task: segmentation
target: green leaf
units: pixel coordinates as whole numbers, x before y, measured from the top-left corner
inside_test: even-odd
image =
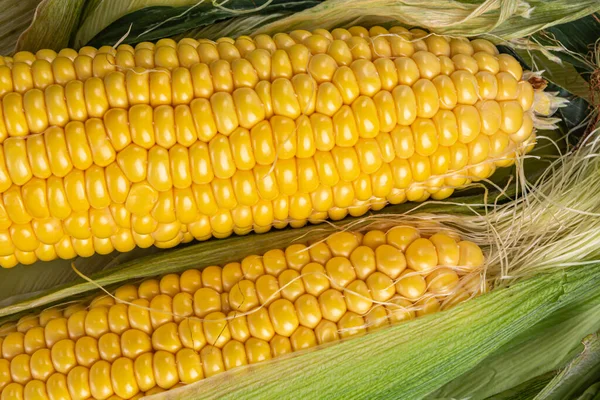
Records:
[[[56,51],[69,46],[71,36],[78,24],[81,13],[85,4],[85,0],[45,0],[41,2],[36,11],[36,15],[30,26],[20,35],[17,45],[17,51],[25,50],[35,52],[41,49],[52,49]]]
[[[589,80],[590,74],[595,70],[595,66],[589,62],[585,62],[581,59],[586,57],[594,50],[594,46],[600,35],[600,23],[599,14],[594,14],[579,19],[575,21],[564,24],[557,25],[535,34],[534,38],[538,40],[541,44],[554,45],[556,40],[569,52],[561,51],[551,52],[556,56],[575,67],[585,80]]]
[[[254,31],[263,25],[291,15],[294,12],[271,12],[270,9],[268,14],[264,14],[250,15],[231,18],[220,21],[207,25],[199,27],[183,32],[171,37],[177,41],[185,37],[200,39],[204,38],[207,39],[215,40],[221,37],[236,37],[247,34]]]
[[[429,397],[433,398],[463,398],[470,395],[475,399],[491,398],[496,399],[515,398],[532,392],[531,385],[541,386],[534,392],[533,397],[556,375],[555,371],[564,367],[581,349],[581,342],[584,337],[600,329],[600,295],[591,292],[592,297],[572,306],[563,308],[518,336],[508,344],[500,348],[470,371],[444,386]],[[529,386],[519,388],[518,385],[526,381],[530,382]],[[537,379],[541,375],[551,374],[545,383],[546,377]]]
[[[578,70],[571,64],[565,61],[561,64],[549,59],[543,54],[539,52],[527,52],[523,50],[517,53],[525,60],[528,65],[533,66],[533,70],[538,71],[544,71],[543,77],[558,86],[577,96],[582,98],[589,102],[590,87],[588,82],[580,75]]]
[[[250,15],[266,15],[277,14],[282,12],[291,13],[319,4],[320,0],[304,0],[300,1],[286,0],[261,0],[257,2],[245,0],[233,0],[224,4],[228,8],[214,6],[209,3],[200,3],[196,6],[172,7],[147,7],[122,17],[93,37],[87,44],[93,46],[100,46],[106,44],[114,44],[132,28],[123,43],[133,44],[145,41],[155,41],[161,38],[176,35],[189,30],[207,25],[243,14]],[[79,46],[85,44],[84,39],[78,35],[74,45]]]
[[[134,20],[136,26],[141,26],[142,30],[148,28],[144,23],[144,10],[156,7],[168,9],[178,8],[184,11],[198,3],[198,0],[129,0],[125,1],[119,0],[88,0],[78,29],[75,35],[73,35],[72,41],[77,48],[83,46],[87,43],[100,32],[104,30],[112,24],[113,28],[119,29],[123,27],[114,24],[117,20],[126,15],[134,13],[143,17],[141,21]],[[210,1],[201,1],[205,7],[210,7]],[[127,31],[129,24],[126,25],[124,33]],[[102,43],[102,45],[115,43],[110,42]]]
[[[0,15],[0,55],[12,55],[15,50],[15,45],[19,36],[32,22],[36,8],[41,0],[21,0],[19,1],[11,1],[11,7],[4,7]]]
[[[499,393],[488,398],[490,400],[533,400],[538,393],[552,380],[556,373],[554,371],[538,376],[530,380],[526,381],[515,387],[507,390],[501,393]]]
[[[272,33],[297,29],[331,28],[359,24],[373,25],[378,24],[400,23],[411,26],[418,26],[440,34],[471,36],[489,35],[492,40],[506,40],[523,37],[551,26],[573,21],[600,10],[600,3],[595,0],[574,1],[568,0],[532,0],[525,2],[498,2],[488,1],[484,2],[447,0],[399,2],[394,0],[368,0],[368,6],[365,2],[350,0],[327,0],[319,5],[269,24],[258,30],[259,32]]]
[[[599,400],[600,398],[600,382],[597,382],[589,387],[577,400]]]
[[[583,392],[588,387],[600,377],[600,338],[597,332],[584,338],[583,342],[584,350],[572,361],[536,396],[535,400],[560,400],[568,398],[572,398]]]

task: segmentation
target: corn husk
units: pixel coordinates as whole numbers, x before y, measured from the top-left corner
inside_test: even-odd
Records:
[[[40,0],[25,0],[16,2],[11,0],[1,0],[0,7],[3,11],[0,15],[0,54],[11,54],[14,50],[16,42],[19,36],[31,23],[33,19],[36,7],[40,2]]]
[[[320,27],[330,28],[355,24],[376,24],[397,23],[429,29],[437,33],[468,36],[487,35],[491,40],[500,41],[520,38],[551,26],[572,21],[600,10],[600,4],[594,0],[573,1],[559,0],[548,2],[543,0],[515,1],[486,0],[480,3],[467,0],[442,0],[438,1],[416,0],[405,1],[389,0],[298,0],[261,0],[254,2],[239,0],[135,0],[131,1],[113,0],[45,0],[37,11],[38,16],[20,39],[16,50],[36,51],[42,48],[59,49],[68,45],[78,48],[86,44],[113,45],[128,33],[125,43],[137,43],[170,36],[200,34],[215,38],[224,34],[235,36],[255,32],[275,32],[296,29],[313,28],[316,20]],[[213,23],[223,21],[223,30],[210,28]]]

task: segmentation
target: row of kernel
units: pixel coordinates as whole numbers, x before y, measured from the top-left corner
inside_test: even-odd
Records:
[[[103,83],[107,90],[103,97],[101,92],[92,100],[113,107],[125,107],[141,103],[156,106],[162,104],[187,104],[194,97],[208,97],[215,91],[233,92],[236,88],[245,87],[253,88],[261,81],[272,81],[278,78],[290,79],[295,75],[307,73],[319,83],[334,81],[338,86],[351,84],[360,86],[362,94],[373,96],[381,87],[389,91],[398,84],[412,85],[419,78],[432,79],[440,74],[449,76],[459,71],[477,74],[479,82],[492,89],[483,93],[488,97],[499,89],[502,96],[509,97],[515,95],[510,93],[517,84],[511,80],[520,81],[520,75],[512,70],[512,65],[499,64],[495,57],[486,55],[492,59],[480,61],[481,69],[475,59],[468,56],[454,67],[452,60],[448,65],[442,65],[437,57],[431,53],[419,52],[412,57],[401,57],[394,60],[386,58],[372,62],[365,60],[356,60],[345,66],[328,55],[307,56],[302,65],[293,65],[284,50],[273,55],[260,54],[250,60],[240,59],[232,62],[216,61],[210,64],[195,64],[189,68],[177,68],[171,72],[167,70],[146,70],[141,68],[120,72],[112,72],[105,77],[92,79],[85,89],[86,93],[100,90],[98,83]],[[43,90],[48,89],[45,100],[50,103],[61,103],[56,97],[64,94],[63,86],[47,83],[34,85]],[[83,82],[90,79],[68,79],[64,83],[68,88],[67,99],[75,97],[76,91],[82,90]],[[14,91],[10,76],[5,77],[0,66],[0,95]],[[21,93],[33,88],[33,79],[20,78],[29,83],[16,85],[15,91]],[[498,84],[493,77],[498,74],[504,74]],[[355,77],[349,78],[347,73],[354,73]],[[73,86],[67,84],[71,82],[79,82]],[[493,60],[497,64],[490,66]],[[92,110],[97,113],[102,111]]]
[[[98,78],[92,78],[85,81],[71,81],[65,86],[51,85],[44,91],[34,88],[23,95],[12,92],[2,99],[4,125],[0,127],[0,139],[10,136],[24,136],[30,133],[40,133],[52,125],[63,126],[70,120],[84,121],[88,118],[101,117],[111,108],[119,108],[144,103],[156,107],[173,103],[196,115],[211,106],[215,119],[199,126],[208,137],[215,129],[226,134],[239,125],[249,128],[261,120],[274,114],[293,118],[316,111],[331,116],[345,103],[352,104],[359,95],[364,96],[357,107],[382,89],[393,90],[394,99],[408,102],[407,106],[398,109],[400,124],[404,118],[409,123],[414,114],[429,118],[440,108],[452,109],[458,104],[475,104],[479,98],[503,100],[518,99],[525,110],[529,109],[533,100],[533,90],[528,82],[519,83],[507,72],[498,73],[499,80],[489,72],[479,72],[476,77],[468,71],[455,71],[449,77],[442,75],[430,81],[436,72],[426,72],[408,57],[395,60],[381,59],[379,71],[373,63],[363,60],[354,61],[350,67],[337,68],[334,60],[316,80],[307,74],[300,74],[291,79],[276,79],[272,82],[255,80],[234,91],[233,96],[221,92],[215,93],[208,67],[192,69],[193,75],[186,69],[177,69],[181,72],[174,81],[172,91],[170,73],[166,71],[116,73],[104,81]],[[228,69],[231,82],[221,89],[231,92],[234,88],[228,63],[223,63],[221,77],[225,79]],[[192,102],[195,96],[210,97],[210,102]],[[421,60],[423,64],[431,65],[433,61]],[[416,53],[427,55],[436,59],[431,53]],[[398,84],[415,85],[409,88]],[[185,103],[191,102],[192,111]],[[402,112],[409,112],[403,119]]]
[[[356,203],[355,192],[363,200],[369,199],[373,194],[370,178],[366,176],[353,186],[342,186],[335,192],[326,187],[320,187],[310,194],[277,195],[273,200],[257,200],[250,206],[238,203],[234,197],[230,197],[224,205],[215,201],[209,188],[196,188],[196,193],[168,193],[159,201],[154,202],[147,208],[151,215],[136,212],[122,205],[112,204],[106,208],[73,211],[62,221],[55,217],[40,219],[36,218],[26,223],[12,223],[0,236],[0,255],[15,259],[28,265],[38,259],[49,260],[58,256],[69,259],[77,255],[87,257],[95,252],[106,254],[114,250],[129,251],[135,246],[146,247],[153,245],[161,247],[171,247],[192,238],[205,239],[214,234],[228,235],[235,229],[250,231],[254,225],[269,227],[278,221],[305,220],[317,213],[326,213],[333,205],[351,209]],[[240,201],[247,202],[247,198],[240,196]],[[231,207],[224,209],[219,206]]]
[[[211,237],[226,237],[234,233],[241,235],[253,230],[263,232],[270,230],[272,226],[278,228],[283,228],[289,223],[295,227],[303,226],[307,219],[318,222],[328,217],[336,220],[344,218],[348,213],[354,216],[361,216],[370,209],[380,209],[388,202],[396,204],[409,200],[416,201],[424,201],[431,194],[438,199],[445,198],[452,194],[452,189],[442,188],[425,189],[421,188],[408,191],[393,189],[386,198],[374,198],[370,200],[362,201],[355,199],[346,208],[332,207],[326,211],[316,211],[311,209],[310,200],[301,196],[280,196],[272,201],[261,201],[253,207],[238,206],[231,210],[220,210],[211,216],[202,215],[195,221],[185,226],[178,221],[171,223],[149,224],[156,227],[154,232],[147,234],[139,234],[132,229],[120,228],[116,234],[104,239],[90,235],[89,230],[78,230],[78,235],[86,234],[87,239],[78,239],[65,235],[54,245],[40,243],[34,251],[23,251],[15,249],[9,238],[2,243],[2,250],[11,252],[11,254],[0,258],[3,267],[10,268],[18,263],[30,264],[38,260],[47,261],[57,258],[70,259],[77,256],[88,257],[95,253],[107,254],[115,250],[122,252],[130,251],[136,246],[144,248],[154,245],[158,247],[169,248],[193,239],[205,240]],[[32,242],[38,243],[36,238],[18,244],[30,246]],[[16,226],[12,229],[19,232],[30,226]]]
[[[253,39],[243,35],[237,39],[221,38],[214,42],[205,39],[197,40],[186,38],[177,43],[169,39],[162,39],[155,44],[147,42],[139,43],[135,49],[128,45],[120,45],[116,50],[106,45],[98,50],[85,46],[78,52],[67,48],[57,54],[50,50],[43,50],[34,55],[27,52],[17,53],[10,63],[20,63],[31,64],[38,60],[53,62],[57,57],[63,57],[73,61],[79,56],[94,58],[101,56],[106,58],[103,62],[123,68],[139,67],[150,68],[160,67],[173,68],[180,66],[188,67],[198,62],[209,62],[221,59],[231,61],[244,57],[250,52],[256,49],[263,49],[272,53],[278,49],[288,49],[294,45],[301,44],[309,49],[314,55],[326,52],[335,53],[332,49],[337,47],[335,42],[341,42],[352,48],[354,57],[371,59],[382,57],[410,56],[416,51],[429,51],[439,56],[452,57],[459,54],[471,55],[479,51],[495,55],[499,53],[494,45],[484,40],[478,39],[471,42],[467,39],[453,39],[432,35],[423,40],[417,39],[424,36],[424,32],[420,30],[409,31],[400,27],[394,27],[389,31],[381,27],[374,27],[369,31],[361,27],[353,27],[348,30],[336,29],[330,33],[321,29],[312,32],[304,31],[294,31],[289,34],[280,33],[273,36],[259,35]]]
[[[509,55],[493,56],[486,53],[477,53],[472,57],[465,55],[446,61],[430,53],[422,51],[415,53],[412,58],[401,57],[393,61],[388,58],[377,59],[374,63],[364,59],[343,61],[324,54],[311,55],[308,51],[304,57],[290,57],[286,51],[280,50],[271,55],[266,53],[251,53],[247,59],[237,59],[233,61],[215,60],[209,64],[202,63],[193,65],[188,68],[176,68],[172,73],[167,70],[129,69],[126,73],[107,71],[107,75],[96,76],[90,72],[87,76],[61,76],[57,83],[64,85],[75,80],[80,85],[94,75],[97,79],[95,85],[104,79],[109,99],[103,99],[113,107],[125,107],[143,102],[154,105],[165,104],[180,104],[189,102],[192,95],[205,96],[215,90],[232,92],[237,87],[255,87],[259,80],[273,80],[281,77],[290,79],[293,75],[307,72],[320,83],[332,80],[338,66],[350,65],[360,83],[362,76],[380,82],[376,85],[389,90],[399,82],[410,85],[419,77],[431,79],[441,73],[449,75],[457,69],[474,74],[481,70],[486,80],[500,71],[518,80],[521,80],[522,71],[517,61]],[[34,88],[44,89],[50,86],[54,87],[51,72],[37,69],[29,71],[26,63],[18,63],[26,69],[0,66],[0,95],[14,91],[22,93]],[[58,95],[59,88],[52,88],[53,95]],[[367,81],[366,85],[376,84]]]
[[[395,188],[406,189],[414,182],[426,182],[452,171],[462,171],[470,165],[478,164],[492,157],[497,166],[510,165],[511,159],[507,151],[530,138],[533,129],[530,125],[516,141],[501,131],[491,136],[479,134],[468,145],[458,142],[451,146],[436,146],[428,158],[411,149],[410,133],[393,137],[397,153],[378,152],[377,143],[373,141],[371,150],[365,149],[360,163],[355,149],[334,148],[331,152],[319,152],[309,159],[281,159],[273,166],[255,166],[251,171],[235,170],[231,178],[223,179],[215,178],[212,174],[200,184],[192,183],[192,179],[174,179],[176,186],[173,192],[170,179],[168,186],[158,185],[161,181],[132,180],[132,173],[113,162],[105,169],[93,165],[86,172],[76,169],[68,173],[63,179],[52,177],[47,181],[37,178],[32,179],[21,188],[13,186],[2,195],[6,218],[2,225],[7,229],[11,223],[26,224],[33,218],[44,220],[50,217],[66,220],[73,211],[77,213],[72,220],[81,221],[83,211],[87,220],[87,211],[91,206],[93,215],[89,216],[100,231],[106,231],[105,238],[114,232],[114,227],[105,229],[107,209],[112,203],[125,204],[125,211],[143,216],[145,212],[151,213],[156,204],[158,210],[173,210],[167,217],[156,216],[159,222],[172,222],[188,212],[177,213],[178,204],[197,204],[210,216],[220,207],[231,209],[238,204],[253,206],[261,199],[272,199],[281,194],[292,195],[298,192],[309,194],[318,189],[320,184],[330,187],[336,186],[340,181],[349,183],[353,189],[333,190],[339,193],[346,192],[350,198],[357,197],[361,200],[387,196],[389,192],[382,192],[392,181]],[[54,223],[37,221],[43,229],[51,229],[37,236],[53,238],[57,232]],[[452,177],[447,177],[445,183],[455,188],[464,185]],[[372,186],[376,189],[354,193],[354,189]],[[147,205],[140,204],[144,195],[149,196]],[[337,207],[347,207],[348,203],[335,201]],[[322,191],[314,197],[323,199]],[[185,224],[188,218],[181,218]]]
[[[388,159],[375,152],[367,160],[375,160],[368,174],[363,171],[353,149],[348,152],[336,147],[332,152],[320,152],[310,159],[281,159],[273,166],[257,166],[251,171],[237,171],[228,179],[215,178],[204,184],[187,183],[179,188],[168,187],[159,193],[147,180],[132,183],[115,163],[105,169],[95,166],[86,171],[74,170],[61,179],[53,177],[47,181],[35,178],[22,187],[12,186],[2,196],[6,219],[2,223],[5,229],[12,227],[14,237],[38,237],[46,244],[54,244],[64,230],[78,239],[86,239],[92,234],[100,238],[106,238],[116,233],[119,227],[140,226],[157,228],[157,224],[178,221],[185,224],[193,222],[201,209],[202,214],[212,216],[220,209],[234,209],[237,205],[254,206],[261,200],[271,200],[282,194],[291,196],[293,219],[307,219],[313,210],[323,212],[332,206],[346,208],[356,199],[363,201],[376,197],[387,197],[393,188],[408,189],[415,182],[423,182],[429,187],[442,186],[461,187],[466,183],[470,165],[474,166],[492,158],[492,163],[474,176],[483,179],[492,173],[491,165],[502,166],[509,165],[513,158],[506,152],[517,147],[505,133],[500,132],[491,136],[479,135],[467,145],[459,143],[449,147],[440,146],[428,157],[416,153],[405,159],[393,156]],[[462,172],[454,176],[436,178],[453,171]],[[152,233],[145,229],[137,233]],[[113,170],[121,175],[111,176]],[[114,221],[126,221],[119,224]]]
[[[190,174],[184,174],[187,179],[146,176],[133,180],[133,173],[115,163],[103,168],[93,165],[85,171],[74,169],[62,178],[52,177],[47,180],[33,178],[23,186],[11,186],[1,195],[6,217],[2,224],[6,229],[12,224],[29,224],[33,219],[44,220],[48,218],[79,221],[82,217],[94,220],[92,224],[108,236],[115,230],[107,227],[109,210],[112,204],[124,204],[126,211],[141,217],[153,212],[166,212],[168,216],[157,215],[158,222],[171,222],[176,219],[187,222],[185,209],[196,210],[196,205],[207,215],[211,215],[219,208],[231,209],[239,204],[253,207],[260,199],[271,200],[281,194],[290,195],[300,194],[317,198],[332,197],[321,191],[329,191],[341,182],[351,186],[353,190],[344,189],[337,192],[348,192],[347,196],[367,200],[373,196],[386,197],[390,188],[406,189],[414,182],[426,182],[438,175],[443,175],[450,171],[460,171],[467,167],[504,154],[510,144],[509,136],[501,132],[491,136],[479,135],[467,145],[458,142],[451,146],[438,146],[428,157],[416,153],[404,158],[378,151],[377,141],[360,143],[357,149],[336,147],[330,152],[317,152],[314,157],[305,159],[287,158],[279,160],[273,165],[256,166],[250,171],[235,170],[230,178],[223,179],[212,176],[199,184],[193,183]],[[57,224],[47,222],[41,225],[49,229]],[[52,237],[59,231],[54,231],[39,235]],[[168,171],[169,162],[164,165]],[[142,170],[146,170],[144,160]],[[75,226],[83,226],[78,221]],[[135,166],[135,160],[129,163]],[[336,206],[344,206],[337,202]]]
[[[431,81],[419,78],[417,66],[413,65],[416,75],[397,80],[394,70],[394,78],[383,87],[374,64],[355,62],[352,69],[345,67],[331,70],[330,80],[334,83],[319,84],[307,74],[300,74],[290,79],[277,79],[271,83],[263,81],[251,86],[235,90],[232,97],[226,93],[214,94],[212,84],[202,90],[195,90],[191,84],[191,76],[188,70],[182,69],[189,81],[177,86],[180,90],[172,90],[176,97],[172,98],[169,72],[127,73],[127,81],[122,74],[115,80],[88,79],[85,83],[73,80],[66,87],[51,85],[43,91],[36,89],[27,92],[24,96],[18,93],[9,93],[2,101],[3,124],[0,128],[2,139],[8,136],[24,136],[30,133],[41,133],[50,126],[64,126],[70,121],[84,121],[90,118],[103,117],[110,108],[126,108],[130,105],[148,104],[154,107],[173,104],[194,115],[210,106],[205,101],[191,101],[195,97],[209,98],[215,118],[208,127],[196,122],[198,128],[208,129],[206,135],[210,136],[212,123],[221,132],[227,134],[238,124],[249,129],[259,121],[272,115],[283,115],[295,118],[302,114],[310,115],[315,111],[331,116],[344,104],[359,103],[353,107],[359,107],[369,98],[375,96],[382,88],[393,93],[396,100],[401,96],[411,103],[409,111],[423,117],[431,117],[439,108],[452,109],[458,104],[475,104],[479,98],[503,100],[519,99],[525,111],[531,107],[533,91],[527,82],[519,83],[507,73],[498,74],[501,78],[497,84],[495,76],[489,73],[478,73],[477,77],[465,71],[453,72],[449,78],[443,75]],[[195,82],[211,83],[209,75]],[[380,95],[375,101],[389,100],[389,96]],[[412,89],[397,86],[415,84]],[[381,59],[390,62],[395,71],[393,61]],[[191,102],[191,110],[186,104]]]
[[[2,238],[3,266],[10,267],[17,263],[30,264],[39,259],[47,261],[59,257],[67,259],[77,256],[89,256],[96,252],[106,254],[114,250],[129,251],[136,246],[143,247],[156,246],[166,248],[194,239],[205,240],[212,236],[225,237],[232,233],[245,234],[253,230],[264,232],[273,227],[281,228],[290,223],[295,226],[303,226],[307,219],[318,221],[327,218],[340,219],[349,213],[354,216],[362,215],[370,209],[380,209],[387,202],[397,204],[408,200],[423,201],[431,194],[440,199],[451,195],[453,186],[447,187],[435,186],[410,188],[406,191],[389,187],[390,177],[383,174],[383,186],[372,192],[370,180],[359,179],[355,184],[339,184],[333,190],[322,186],[311,195],[299,193],[291,196],[280,195],[271,201],[261,200],[253,206],[237,205],[230,209],[219,209],[217,204],[208,204],[211,216],[188,212],[184,225],[177,219],[174,211],[164,212],[173,207],[173,199],[168,196],[155,205],[151,204],[145,212],[152,211],[153,218],[142,212],[140,217],[132,216],[123,205],[111,205],[110,210],[92,210],[89,215],[98,224],[90,224],[87,211],[76,212],[62,224],[57,219],[36,220],[31,224],[14,225]],[[452,185],[469,183],[469,176],[445,178]],[[494,171],[488,165],[479,170],[490,174]],[[18,247],[24,248],[15,250],[12,237],[17,237]],[[161,217],[168,222],[157,223],[153,217]],[[373,194],[386,195],[384,198],[372,197]],[[65,231],[78,237],[63,236]],[[98,234],[104,238],[95,237],[91,234]],[[188,202],[193,203],[194,199],[190,198]],[[115,220],[119,226],[115,228]]]
[[[465,105],[458,106],[451,110],[438,110],[438,102],[431,100],[418,103],[409,87],[406,93],[380,92],[384,98],[387,93],[390,98],[374,101],[367,97],[360,97],[350,106],[343,105],[332,117],[319,113],[293,121],[290,117],[273,116],[269,122],[259,122],[266,117],[264,113],[246,113],[251,101],[244,106],[231,99],[231,107],[227,107],[229,100],[225,99],[212,107],[207,100],[199,99],[192,101],[192,107],[181,105],[174,109],[169,106],[162,106],[154,110],[148,105],[137,105],[128,110],[116,109],[109,111],[103,120],[93,118],[84,122],[70,122],[65,128],[51,127],[43,135],[8,139],[0,151],[0,191],[6,191],[12,184],[23,185],[33,177],[45,179],[52,175],[64,177],[73,167],[84,170],[95,164],[103,168],[116,160],[133,182],[144,180],[146,173],[145,161],[151,159],[169,164],[168,157],[181,161],[176,164],[189,172],[190,163],[198,168],[195,181],[200,180],[199,174],[224,178],[230,178],[237,168],[246,169],[252,168],[255,162],[263,165],[272,164],[277,157],[285,159],[297,155],[309,157],[317,150],[328,151],[336,144],[340,146],[357,146],[359,137],[380,139],[381,145],[389,147],[389,134],[379,134],[381,127],[380,120],[390,121],[389,125],[412,125],[417,152],[425,156],[436,150],[438,141],[451,146],[457,139],[468,144],[482,131],[488,135],[500,130],[515,135],[519,130],[533,128],[532,120],[517,101],[487,101],[477,103],[477,107]],[[218,130],[229,134],[230,138],[217,134]],[[395,115],[403,115],[402,121],[395,120]],[[238,128],[240,123],[253,129]],[[426,142],[428,149],[418,146]],[[213,115],[210,109],[221,110]],[[175,142],[180,144],[168,150]],[[431,116],[432,120],[422,119]]]
[[[261,80],[272,81],[278,78],[290,79],[295,75],[307,73],[319,83],[337,81],[338,86],[352,84],[367,95],[372,95],[380,88],[390,90],[398,84],[412,85],[418,78],[432,79],[439,74],[450,76],[462,70],[478,77],[478,81],[485,89],[482,94],[492,99],[497,91],[507,99],[515,96],[517,82],[521,77],[521,72],[514,72],[514,66],[507,62],[499,63],[496,58],[485,53],[476,53],[475,58],[465,56],[461,59],[456,58],[456,69],[452,60],[442,63],[433,53],[421,52],[415,53],[412,58],[402,57],[396,59],[382,58],[373,62],[361,60],[345,63],[323,54],[313,56],[307,55],[300,65],[293,64],[286,52],[281,50],[272,55],[260,53],[249,60],[239,59],[231,63],[221,60],[206,64],[195,64],[189,68],[176,68],[171,72],[167,70],[148,70],[141,68],[131,69],[125,72],[110,72],[105,76],[95,78],[84,84],[92,76],[76,79],[61,79],[59,83],[66,86],[54,85],[54,81],[38,77],[48,75],[36,70],[31,73],[17,69],[9,70],[5,67],[0,67],[0,96],[13,91],[24,94],[35,87],[39,90],[29,97],[41,104],[39,89],[44,90],[46,103],[60,105],[64,96],[67,100],[83,96],[82,90],[87,94],[98,92],[90,99],[96,102],[89,113],[100,114],[102,106],[121,107],[138,104],[150,104],[154,106],[165,104],[188,104],[193,97],[208,97],[215,91],[233,92],[236,88],[245,87],[254,88]],[[104,83],[106,93],[102,95],[99,83]],[[351,79],[347,76],[349,72],[357,75]],[[496,73],[500,79],[496,82]],[[343,72],[336,72],[341,68]]]

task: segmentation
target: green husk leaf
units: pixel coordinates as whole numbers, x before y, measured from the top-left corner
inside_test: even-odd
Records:
[[[518,336],[557,311],[596,296],[594,290],[600,282],[600,264],[562,270],[524,280],[508,288],[500,289],[465,303],[449,311],[417,319],[317,350],[304,352],[292,357],[232,370],[197,383],[157,395],[155,399],[214,399],[288,398],[292,392],[295,398],[351,398],[359,394],[363,398],[399,398],[414,399],[421,398],[470,369]]]
[[[577,400],[596,400],[600,399],[600,382],[597,382],[589,387]]]
[[[556,373],[554,371],[538,376],[522,383],[515,387],[507,390],[501,393],[499,393],[488,398],[490,400],[533,400],[538,393],[552,380]]]
[[[20,34],[31,24],[36,8],[41,0],[31,0],[13,1],[9,0],[2,3],[10,3],[10,7],[2,7],[2,13],[0,13],[0,55],[12,55],[15,49],[15,44]]]
[[[152,9],[153,7],[176,8],[188,8],[199,2],[196,0],[130,0],[126,1],[118,0],[88,0],[78,29],[72,38],[73,44],[77,47],[83,46],[100,32],[108,27],[120,18],[126,15],[135,13],[140,17],[144,18],[144,8]],[[100,45],[115,44],[108,41]],[[121,35],[127,31],[129,25],[127,25]],[[141,19],[140,25],[148,27],[142,24],[146,21]],[[142,13],[136,13],[141,9]],[[119,29],[115,25],[113,29]]]
[[[539,52],[529,52],[522,50],[517,53],[525,60],[528,65],[532,65],[534,71],[545,71],[543,76],[554,84],[568,91],[572,94],[589,101],[590,90],[588,82],[582,77],[574,66],[567,62],[559,64],[548,58],[543,54]]]
[[[593,50],[594,45],[600,36],[600,14],[596,13],[579,19],[574,23],[563,24],[547,28],[546,30],[537,33],[533,35],[533,39],[544,45],[552,46],[557,44],[567,50],[565,51],[553,51],[552,54],[564,61],[574,66],[584,79],[589,80],[591,74],[596,68],[593,63],[589,63],[589,55]]]
[[[155,41],[161,38],[176,35],[192,29],[200,27],[241,15],[260,15],[264,19],[272,18],[272,14],[279,14],[283,12],[289,14],[319,4],[320,0],[304,0],[300,1],[286,0],[262,0],[257,2],[245,0],[230,0],[221,7],[216,7],[209,2],[198,2],[195,6],[167,7],[160,6],[152,7],[147,7],[135,12],[125,15],[103,30],[88,41],[78,33],[75,42],[75,46],[81,46],[86,43],[93,46],[100,46],[104,44],[114,44],[130,30],[129,35],[124,39],[123,43],[135,44],[144,41]]]
[[[481,362],[474,368],[430,395],[429,398],[463,398],[470,396],[475,399],[491,398],[495,399],[520,398],[533,394],[532,399],[557,375],[555,371],[562,368],[582,350],[581,339],[600,329],[600,295],[591,293],[593,297],[567,308],[563,308],[521,334]],[[518,387],[523,381],[528,381],[529,385]],[[539,388],[532,390],[533,385]]]
[[[554,25],[572,21],[600,10],[598,3],[593,0],[574,2],[563,0],[548,2],[540,0],[512,2],[499,2],[490,0],[480,3],[464,0],[425,1],[399,2],[392,0],[359,1],[349,0],[303,1],[289,2],[279,9],[277,0],[265,8],[256,12],[256,16],[247,27],[263,26],[254,31],[272,33],[297,29],[313,29],[317,27],[331,28],[356,24],[388,24],[393,22],[426,28],[437,33],[468,36],[487,35],[494,40],[506,40],[522,37]],[[86,20],[76,37],[75,45],[80,46],[88,42],[97,45],[115,43],[127,30],[132,23],[132,33],[127,39],[128,44],[168,36],[175,36],[187,31],[195,36],[193,29],[228,18],[237,17],[234,13],[213,7],[208,3],[195,3],[193,8],[184,0],[182,6],[164,8],[165,2],[150,2],[152,7],[136,10],[137,2],[129,9],[119,5],[114,11],[105,11],[113,1],[102,3]],[[259,7],[266,2],[255,3],[239,0],[230,0],[224,5],[229,9],[249,9]],[[218,30],[210,30],[212,39],[227,34],[251,33],[232,27],[238,20],[232,20],[221,34]],[[169,23],[150,33],[138,36],[155,22],[162,22],[170,18]],[[286,15],[274,20],[273,15],[284,11]],[[100,18],[93,19],[94,12],[101,14]],[[251,22],[243,19],[244,23]]]
[[[208,39],[215,40],[221,37],[236,37],[247,34],[256,30],[265,24],[289,16],[293,12],[280,12],[276,13],[269,10],[268,14],[253,15],[241,16],[227,19],[222,21],[218,21],[209,25],[199,27],[183,32],[172,37],[174,40],[179,40],[185,37],[200,39],[204,38]]]
[[[584,338],[583,342],[584,350],[571,362],[536,396],[535,400],[558,400],[575,397],[597,380],[600,375],[600,338],[597,332]]]
[[[600,10],[600,4],[594,0],[587,0],[575,2],[567,0],[559,0],[550,2],[543,0],[500,2],[490,0],[482,2],[443,0],[433,2],[425,0],[419,0],[408,2],[399,2],[392,0],[326,0],[322,4],[269,24],[260,29],[259,32],[271,33],[299,29],[313,29],[317,23],[322,28],[331,28],[356,24],[364,24],[369,25],[396,22],[411,26],[417,26],[441,34],[468,36],[488,35],[490,39],[505,40],[523,37],[551,26],[576,20]]]
[[[85,0],[43,0],[39,5],[36,11],[35,16],[30,26],[20,35],[16,47],[17,51],[28,51],[35,52],[41,49],[52,49],[57,51],[69,46],[71,36],[77,27],[81,13],[85,4]]]

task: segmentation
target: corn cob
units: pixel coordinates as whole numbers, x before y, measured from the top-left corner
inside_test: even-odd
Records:
[[[2,97],[5,126],[0,125],[0,188],[0,265],[4,267],[62,258],[82,257],[151,246],[168,247],[193,240],[256,232],[330,218],[336,219],[403,202],[445,198],[472,180],[486,179],[500,166],[510,165],[517,154],[530,149],[534,142],[532,115],[533,89],[523,78],[519,63],[484,40],[469,41],[432,36],[411,43],[406,38],[421,32],[378,28],[293,33],[216,42],[160,40],[154,48],[142,44],[134,53],[134,61],[153,53],[155,71],[141,61],[136,70],[116,71],[93,77],[69,75],[68,79],[44,87],[8,92]],[[32,65],[53,53],[45,52],[34,55],[18,54],[3,67],[14,72],[17,65]],[[194,47],[199,60],[188,65],[177,50]],[[93,64],[107,57],[88,48],[80,56]],[[168,53],[173,64],[166,68],[161,57]],[[120,89],[110,85],[112,81],[124,83]],[[208,53],[220,59],[201,58]]]
[[[68,398],[77,399],[136,398],[200,380],[230,369],[271,359],[289,353],[361,334],[397,322],[449,308],[478,294],[482,290],[480,272],[485,260],[481,249],[475,244],[441,232],[426,238],[422,236],[425,232],[411,227],[399,226],[386,231],[372,230],[365,233],[340,232],[310,246],[295,244],[283,250],[270,250],[262,256],[250,256],[222,267],[211,266],[201,270],[191,270],[118,288],[112,297],[101,295],[86,303],[71,305],[63,310],[51,308],[38,315],[24,316],[14,326],[4,328],[4,336],[0,340],[0,399]]]

